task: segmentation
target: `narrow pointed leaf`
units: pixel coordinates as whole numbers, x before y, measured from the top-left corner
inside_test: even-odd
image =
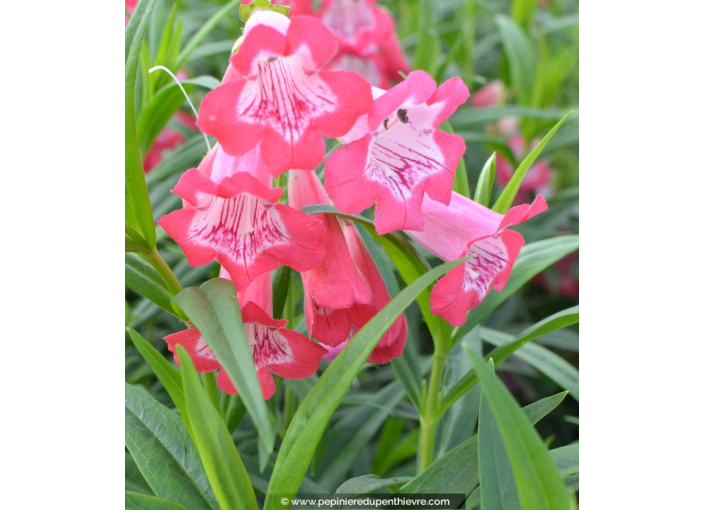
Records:
[[[208,398],[188,354],[181,346],[177,344],[177,354],[181,362],[184,391],[193,435],[204,467],[216,498],[222,510],[249,510],[258,508],[251,482],[221,415]]]
[[[181,69],[188,61],[191,55],[205,38],[215,27],[223,19],[235,9],[239,4],[240,0],[231,0],[211,17],[198,31],[189,41],[178,56],[174,72]]]
[[[128,333],[134,345],[155,373],[157,377],[163,385],[184,419],[187,423],[187,415],[185,401],[185,397],[182,387],[182,380],[180,372],[175,368],[148,342],[136,331],[130,328],[127,328]]]
[[[475,192],[474,201],[488,208],[491,197],[496,170],[496,153],[494,152],[486,162],[480,174]]]
[[[163,499],[143,494],[127,491],[125,491],[125,510],[190,510],[188,507]]]
[[[141,234],[149,249],[154,250],[156,243],[156,234],[144,174],[141,156],[137,139],[135,112],[135,86],[142,41],[146,32],[156,0],[144,0],[138,3],[125,31],[125,51],[126,55],[125,70],[125,197],[126,223]]]
[[[187,430],[179,416],[155,400],[144,388],[125,384],[125,443],[140,471],[156,496],[181,504],[192,510],[212,510],[218,507],[203,466]]]
[[[385,479],[383,479],[376,475],[365,475],[350,479],[339,486],[335,493],[338,494],[367,494],[375,491],[381,488],[393,485],[398,485],[410,481],[411,477],[396,477]]]
[[[199,331],[234,384],[252,419],[268,451],[273,451],[274,431],[267,414],[266,407],[251,352],[244,329],[239,305],[236,296],[236,288],[230,280],[217,278],[204,283],[200,288],[187,288],[173,298],[173,302],[183,310]]]
[[[134,253],[125,253],[125,285],[129,288],[137,292],[174,316],[176,315],[171,304],[171,295],[161,277],[153,267]]]
[[[579,444],[572,444],[548,451],[551,457],[555,463],[561,476],[566,476],[575,474],[579,472]]]
[[[528,171],[552,137],[558,130],[565,121],[573,112],[569,112],[550,130],[536,147],[525,158],[518,167],[503,191],[497,200],[492,209],[501,214],[505,214],[511,206],[523,180]]]
[[[515,352],[516,356],[530,364],[551,379],[561,387],[569,391],[571,396],[579,402],[579,375],[578,370],[564,359],[542,346],[535,344],[527,344],[522,349]],[[505,345],[507,341],[511,340],[511,336],[501,332],[481,327],[480,332],[483,339],[494,345],[501,346]],[[570,319],[567,317],[562,318],[566,321]]]
[[[486,355],[485,359],[493,358],[496,367],[526,344],[542,335],[568,326],[579,321],[579,306],[561,311],[546,318],[523,331],[509,342],[503,344]],[[478,382],[476,372],[472,370],[464,376],[448,390],[437,412],[440,416],[455,402]]]
[[[521,505],[532,510],[549,509],[563,510],[570,507],[570,499],[559,473],[542,440],[509,392],[496,376],[487,369],[479,355],[470,349],[468,352],[482,386],[482,395],[486,400],[496,420],[498,428],[504,443],[515,479]]]
[[[402,487],[399,492],[406,494],[437,493],[461,493],[468,494],[473,491],[479,482],[477,436],[474,435],[439,458],[424,471]],[[521,409],[532,425],[539,421],[560,404],[566,395],[566,391],[540,400]]]
[[[265,508],[276,508],[279,504],[271,494],[296,494],[315,451],[316,446],[333,413],[349,390],[355,378],[384,333],[424,288],[431,284],[437,278],[458,265],[465,262],[466,258],[441,265],[429,271],[403,290],[357,333],[326,370],[300,405],[284,437],[270,483],[268,496],[265,502]]]
[[[504,15],[496,15],[495,21],[509,65],[511,84],[516,92],[518,102],[522,105],[530,105],[535,77],[536,59],[533,47],[522,28],[515,23],[512,19]]]

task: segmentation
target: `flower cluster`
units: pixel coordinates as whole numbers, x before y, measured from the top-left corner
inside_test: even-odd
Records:
[[[542,196],[501,216],[452,191],[454,172],[466,149],[463,139],[437,129],[470,95],[460,78],[453,78],[438,87],[426,72],[416,71],[390,90],[379,89],[355,71],[340,70],[334,61],[347,54],[367,56],[389,44],[397,44],[390,17],[370,0],[322,0],[322,12],[311,11],[309,2],[299,1],[293,5],[291,18],[270,10],[254,9],[245,26],[244,33],[222,82],[202,100],[198,127],[219,141],[198,167],[185,172],[173,191],[183,198],[183,208],[162,217],[158,222],[181,247],[192,267],[218,261],[222,267],[221,276],[232,280],[237,289],[248,338],[265,398],[269,398],[276,388],[269,370],[284,378],[305,378],[314,372],[324,354],[344,344],[392,299],[375,263],[352,222],[332,214],[307,215],[299,209],[312,204],[332,204],[345,213],[356,214],[375,204],[375,226],[379,234],[402,230],[422,246],[448,262],[469,254],[476,256],[441,279],[431,293],[432,311],[455,326],[464,323],[467,311],[481,302],[492,287],[501,291],[524,240],[509,228],[546,209]],[[285,321],[273,319],[271,271],[282,264],[301,272],[308,337],[284,327]],[[165,337],[172,352],[179,342],[194,359],[196,369],[203,372],[219,370],[219,362],[195,328]],[[406,319],[401,315],[383,335],[368,362],[385,363],[402,354],[407,334]],[[222,369],[216,381],[225,392],[237,391]],[[325,160],[325,137],[337,138],[341,145]],[[287,203],[282,202],[283,188],[273,187],[273,178],[287,183]],[[313,171],[324,161],[324,185]]]

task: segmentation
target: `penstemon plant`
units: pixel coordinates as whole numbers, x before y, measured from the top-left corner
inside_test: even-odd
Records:
[[[453,495],[446,508],[576,508],[578,484],[577,418],[578,374],[573,364],[579,311],[570,289],[574,272],[560,273],[578,248],[574,165],[575,121],[570,90],[574,46],[559,46],[574,35],[568,23],[560,40],[552,41],[543,10],[529,2],[514,1],[510,18],[488,2],[412,2],[363,0],[230,1],[217,9],[201,1],[142,0],[126,5],[126,282],[127,288],[126,507],[138,509],[267,509],[320,507],[297,501],[297,495]],[[499,64],[490,60],[492,45],[501,45],[506,84],[498,79],[470,96],[469,89]],[[540,432],[533,426],[562,403],[556,425]],[[181,109],[185,95],[200,105],[193,117]],[[222,79],[192,73],[218,69]],[[467,161],[487,162],[475,170]],[[415,54],[412,66],[403,47]]]

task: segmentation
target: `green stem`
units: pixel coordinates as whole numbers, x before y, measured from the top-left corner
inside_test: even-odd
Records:
[[[139,256],[148,262],[157,272],[161,277],[172,297],[178,294],[183,290],[181,285],[171,269],[161,256],[157,249],[155,249],[150,253],[146,254],[138,253]],[[188,318],[179,307],[172,303],[172,308],[179,318],[185,322],[189,320]]]
[[[209,372],[205,373],[202,373],[202,377],[206,394],[215,407],[222,416],[221,406],[219,400],[218,389],[216,381],[215,372]]]
[[[435,350],[430,379],[420,419],[421,425],[421,430],[418,459],[418,473],[420,473],[429,467],[433,462],[435,439],[437,429],[440,417],[435,415],[435,411],[439,401],[444,364],[447,357],[447,351],[438,345]]]

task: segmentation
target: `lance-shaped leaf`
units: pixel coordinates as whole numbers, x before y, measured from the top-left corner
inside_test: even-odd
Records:
[[[312,458],[316,447],[333,413],[349,390],[355,378],[384,333],[419,293],[437,278],[467,259],[462,259],[441,265],[429,271],[403,290],[355,335],[323,374],[301,404],[288,429],[283,441],[271,479],[268,496],[265,502],[265,508],[276,508],[280,503],[273,494],[292,495],[296,493]]]
[[[143,237],[149,249],[154,250],[156,243],[156,235],[137,137],[135,114],[135,86],[139,60],[142,43],[156,0],[142,0],[137,6],[125,31],[125,51],[126,55],[125,70],[125,211],[126,223]]]
[[[183,386],[194,440],[217,500],[223,510],[250,510],[258,508],[252,485],[246,470],[236,449],[231,436],[219,412],[208,398],[192,362],[184,348],[177,344],[177,353],[182,365]]]
[[[127,491],[125,491],[125,510],[189,510],[188,508],[182,505],[163,499],[143,494]]]
[[[495,349],[485,356],[486,360],[492,358],[496,367],[512,354],[532,340],[542,335],[568,326],[579,321],[579,307],[577,306],[559,312],[548,317],[528,328],[516,336],[514,340]],[[478,380],[474,368],[453,385],[448,391],[436,413],[436,417],[441,417],[448,408],[475,385]]]
[[[175,368],[148,342],[136,331],[130,328],[126,329],[133,343],[137,349],[151,368],[166,390],[179,411],[185,423],[188,427],[187,411],[185,403],[185,398],[182,387],[182,381],[180,372]]]
[[[268,451],[273,451],[274,431],[268,417],[260,384],[256,372],[251,350],[248,344],[242,321],[242,316],[236,296],[236,288],[230,280],[217,278],[204,283],[200,288],[187,288],[173,298],[173,302],[183,310],[199,331],[236,388],[250,415]]]
[[[210,510],[219,509],[202,464],[196,452],[196,448],[179,416],[155,400],[144,388],[125,384],[125,443],[140,471],[156,496],[181,504],[192,510]]]
[[[477,436],[474,435],[439,458],[424,471],[406,484],[398,491],[404,494],[439,493],[459,493],[470,494],[479,482]],[[564,392],[540,400],[524,407],[522,410],[532,425],[534,425],[559,405],[564,399],[568,392]]]
[[[570,508],[570,499],[559,473],[542,440],[507,389],[485,365],[480,355],[469,348],[468,353],[482,386],[482,395],[486,400],[494,416],[506,449],[515,480],[521,507],[532,510],[549,509],[560,510]]]
[[[571,114],[573,112],[569,112],[549,131],[541,141],[528,155],[520,164],[509,182],[493,207],[493,210],[501,214],[505,214],[510,208],[524,178],[528,171],[552,137]]]
[[[484,206],[489,208],[489,204],[495,176],[496,172],[496,153],[494,152],[486,162],[480,174],[475,192],[474,200]]]
[[[578,401],[579,399],[579,374],[577,369],[564,359],[541,345],[530,344],[515,353],[516,356],[530,364],[551,379],[561,387],[569,391],[571,396]],[[480,332],[481,338],[496,346],[502,346],[511,340],[511,336],[496,330],[481,327]],[[568,320],[566,316],[563,320]]]
[[[125,253],[125,285],[129,288],[140,294],[171,314],[177,316],[171,305],[171,294],[167,288],[163,280],[156,270],[147,262],[134,253]]]

